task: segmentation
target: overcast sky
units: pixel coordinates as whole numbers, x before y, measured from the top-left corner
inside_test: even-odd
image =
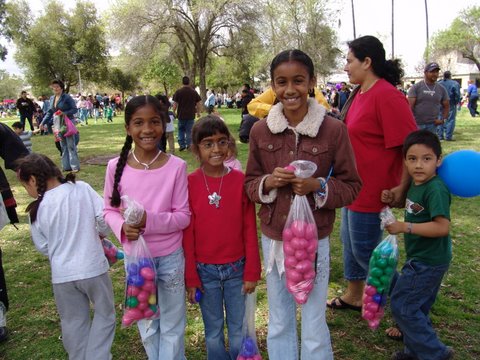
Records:
[[[416,65],[421,62],[426,43],[426,35],[425,26],[426,22],[424,0],[395,0],[395,57],[400,57],[403,61],[407,74],[412,73]],[[373,35],[378,37],[384,44],[387,53],[387,57],[391,57],[391,24],[392,0],[354,0],[355,11],[356,33],[357,37],[364,35]],[[447,28],[462,9],[479,4],[479,0],[428,0],[429,28],[430,37],[437,31]],[[351,0],[338,0],[330,2],[339,8],[338,19],[333,19],[336,24],[342,24],[337,29],[340,40],[345,52],[347,51],[345,42],[353,39],[353,28]],[[0,62],[0,68],[12,73],[21,73],[12,56],[15,50],[11,46],[6,62]],[[45,0],[28,0],[30,6],[35,14],[41,12],[44,7]],[[112,0],[96,0],[94,5],[102,12],[116,2]],[[67,7],[74,7],[75,0],[60,0]]]

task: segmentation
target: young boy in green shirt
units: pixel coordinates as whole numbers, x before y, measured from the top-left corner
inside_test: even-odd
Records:
[[[425,130],[419,130],[412,133],[406,138],[403,148],[404,161],[409,174],[412,179],[407,195],[405,214],[405,222],[397,221],[385,227],[390,234],[404,233],[407,260],[401,271],[391,293],[391,309],[393,317],[403,334],[404,350],[393,355],[392,359],[399,360],[417,359],[421,360],[432,359],[445,360],[453,358],[454,350],[444,345],[438,338],[428,316],[430,309],[434,303],[444,275],[448,269],[452,256],[452,246],[449,232],[451,195],[443,182],[435,173],[442,160],[440,142],[437,135]],[[390,202],[392,195],[388,189],[382,192],[382,201]]]

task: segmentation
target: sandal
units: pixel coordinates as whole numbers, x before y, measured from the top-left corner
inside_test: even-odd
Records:
[[[385,332],[387,337],[393,340],[398,341],[403,341],[403,334],[396,324],[393,325],[393,326],[386,329]],[[398,335],[395,335],[391,333],[398,333]]]
[[[362,309],[362,307],[349,304],[342,300],[341,297],[335,297],[329,304],[327,301],[327,307],[328,307],[332,309],[344,310],[345,309],[352,310],[360,312]]]

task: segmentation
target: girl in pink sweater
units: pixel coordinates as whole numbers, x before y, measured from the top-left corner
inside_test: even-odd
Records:
[[[150,252],[154,258],[158,288],[157,298],[161,316],[156,320],[139,320],[138,325],[144,346],[149,359],[184,360],[185,305],[184,260],[182,245],[182,232],[190,223],[190,214],[188,200],[186,163],[181,159],[158,150],[157,146],[165,129],[166,120],[159,101],[152,95],[134,97],[128,103],[125,110],[125,124],[127,135],[120,156],[109,161],[106,174],[104,193],[105,208],[104,213],[105,219],[123,245],[127,258],[130,254],[132,244],[142,233]],[[125,224],[122,214],[121,196],[125,195],[143,205],[145,212],[141,221],[134,225]]]

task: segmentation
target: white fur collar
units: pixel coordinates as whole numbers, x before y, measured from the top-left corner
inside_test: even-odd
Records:
[[[308,112],[304,118],[294,129],[299,134],[311,137],[316,137],[319,129],[322,123],[326,113],[326,109],[322,106],[314,99],[310,98],[307,99],[308,105]],[[288,121],[283,113],[283,104],[279,102],[270,109],[267,119],[267,126],[274,135],[282,132],[288,128],[292,128],[288,123]]]

